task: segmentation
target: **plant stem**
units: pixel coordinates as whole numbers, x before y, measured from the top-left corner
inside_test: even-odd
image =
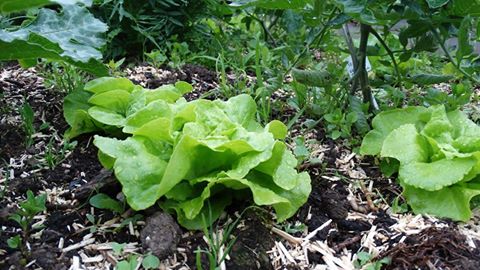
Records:
[[[431,33],[432,31],[434,37],[439,44],[442,50],[445,54],[450,62],[454,65],[454,67],[466,77],[470,80],[476,83],[480,83],[480,80],[477,79],[472,76],[462,69],[460,65],[461,64],[460,62],[456,63],[456,62],[451,55],[445,46],[444,42],[440,37],[436,29],[432,27],[431,29]]]
[[[328,29],[330,25],[331,20],[332,21],[336,11],[338,10],[338,8],[334,8],[330,14],[327,21],[323,26],[321,30],[318,33],[312,40],[312,41],[305,46],[301,53],[297,56],[295,60],[289,67],[285,72],[283,77],[286,77],[288,74],[296,65],[300,60],[303,55],[308,51],[310,45],[317,41],[323,40],[322,39],[325,33]]]
[[[357,72],[359,72],[358,80],[363,97],[363,100],[365,103],[370,102],[370,107],[373,105],[372,100],[372,95],[368,79],[368,74],[366,70],[366,63],[367,51],[366,53],[367,47],[368,39],[371,27],[368,25],[361,23],[360,28],[360,43],[358,53],[358,62],[359,64],[357,68]]]
[[[402,80],[402,76],[399,69],[398,64],[396,61],[393,51],[389,48],[385,41],[374,28],[371,28],[370,30],[371,32],[377,39],[385,49],[391,59],[394,66],[395,71],[397,75],[397,81],[401,86]]]

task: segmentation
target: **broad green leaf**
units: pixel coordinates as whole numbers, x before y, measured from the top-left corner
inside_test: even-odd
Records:
[[[108,71],[106,67],[97,60],[103,58],[99,49],[105,45],[105,40],[102,35],[108,30],[106,25],[91,15],[86,8],[75,5],[69,5],[64,7],[60,14],[50,9],[41,9],[36,19],[30,24],[15,31],[11,32],[0,30],[0,60],[31,59],[44,58],[65,61],[87,71],[100,76],[106,75]]]
[[[63,5],[72,5],[77,3],[81,3],[87,5],[85,6],[89,6],[92,4],[92,0],[20,0],[22,1],[16,0],[0,0],[0,13],[7,13],[16,12],[32,8],[35,8],[48,5],[53,3],[57,3]]]
[[[86,84],[84,88],[86,91],[98,94],[109,91],[116,90],[124,90],[128,92],[132,92],[134,88],[134,84],[129,80],[125,78],[103,77],[91,81]]]
[[[297,186],[296,178],[298,174],[296,170],[297,162],[298,162],[293,154],[289,151],[287,149],[285,144],[281,142],[276,142],[272,153],[272,157],[268,160],[258,165],[255,169],[268,175],[273,177],[273,180],[276,185],[286,190],[290,190]]]
[[[304,7],[311,1],[309,0],[235,0],[230,3],[230,6],[242,8],[250,6],[254,6],[267,9],[300,9]]]
[[[173,117],[172,112],[168,103],[163,100],[157,100],[152,102],[143,108],[139,110],[133,114],[127,117],[126,125],[123,129],[123,133],[129,133],[133,134],[137,130],[146,124],[152,121],[159,119],[170,119]]]
[[[288,129],[286,125],[281,122],[277,120],[274,120],[267,124],[266,128],[272,135],[273,133],[274,138],[277,139],[281,140],[285,139],[288,134]]]
[[[182,96],[182,92],[178,89],[172,85],[164,85],[158,88],[147,92],[146,95],[147,99],[147,103],[149,103],[158,100],[162,100],[166,101],[170,103],[174,103],[176,101]]]
[[[182,95],[189,93],[193,91],[193,89],[192,85],[186,82],[182,81],[179,81],[175,83],[175,87],[180,93]]]
[[[332,82],[332,78],[329,73],[330,72],[324,71],[310,70],[306,70],[292,69],[292,74],[295,80],[303,84],[310,86],[323,87],[331,84]]]
[[[447,4],[450,0],[426,0],[430,8],[434,9],[439,8]]]
[[[251,121],[255,119],[256,109],[257,105],[251,96],[244,94],[237,96],[230,99],[226,102],[223,103],[219,102],[216,105],[223,109],[226,115],[231,121],[239,124],[244,127],[248,127],[248,125]]]
[[[96,131],[101,130],[100,123],[95,122],[90,116],[87,111],[81,110],[77,110],[70,116],[73,122],[69,124],[70,126],[68,130],[64,134],[65,139],[69,140],[78,136],[82,134],[90,133]]]
[[[441,217],[450,218],[454,220],[465,221],[469,220],[471,216],[470,201],[473,197],[480,194],[480,188],[479,184],[467,184],[465,185],[454,185],[450,187],[446,187],[440,190],[434,191],[429,191],[413,187],[406,185],[402,185],[404,189],[403,194],[407,200],[408,203],[416,214],[429,214]]]
[[[411,79],[413,83],[414,83],[422,85],[428,85],[437,84],[450,81],[454,79],[456,77],[448,75],[428,74],[415,74],[417,75],[413,75]]]
[[[92,95],[89,93],[82,90],[74,90],[65,97],[63,105],[64,118],[69,125],[73,126],[76,119],[75,115],[79,109],[80,110],[87,111],[91,106],[88,101]]]
[[[427,161],[429,157],[429,147],[428,143],[417,131],[415,125],[411,124],[405,124],[394,130],[385,138],[380,154],[383,157],[387,157],[394,158],[398,160],[402,163],[407,163],[414,162],[418,161],[423,162]]]
[[[88,114],[95,120],[103,124],[112,126],[116,126],[120,127],[125,125],[126,121],[126,120],[125,116],[116,112],[112,110],[100,107],[94,106],[96,107],[92,107],[88,110]]]
[[[419,162],[413,162],[400,165],[399,176],[406,184],[429,191],[438,191],[445,187],[452,185],[461,181],[466,177],[476,164],[477,160],[474,158],[455,158],[450,160],[444,159],[429,163]]]
[[[303,172],[299,174],[298,173],[296,182],[299,183],[294,188],[290,190],[278,189],[273,189],[277,194],[289,201],[288,203],[281,203],[273,205],[276,213],[278,222],[282,222],[294,215],[297,210],[304,204],[307,202],[311,190],[310,177],[307,172]]]
[[[110,91],[99,93],[92,96],[88,101],[90,104],[105,108],[120,114],[125,114],[130,100],[130,92],[123,90],[113,90]]]
[[[99,150],[97,156],[99,160],[99,161],[106,169],[111,170],[113,167],[115,162],[115,158],[111,157]]]
[[[101,209],[106,209],[115,212],[119,213],[123,213],[124,209],[123,204],[118,201],[113,199],[107,195],[102,193],[100,193],[95,195],[89,199],[89,203],[94,207]]]
[[[182,137],[176,145],[167,166],[159,187],[159,192],[160,196],[165,194],[181,181],[185,179],[192,179],[216,170],[223,168],[232,163],[235,157],[233,154],[225,151],[216,151],[188,135],[183,135]]]
[[[131,124],[127,124],[124,129],[124,132],[129,133],[140,136],[144,136],[154,141],[165,141],[170,143],[174,143],[172,135],[171,124],[170,119],[164,118],[158,118],[147,123],[138,128],[131,128]]]
[[[147,270],[152,269],[158,269],[160,266],[160,262],[159,258],[154,255],[151,255],[151,254],[144,257],[142,263],[143,268]]]
[[[97,136],[95,136],[94,143],[100,150],[109,156],[115,158],[114,168],[115,175],[122,185],[122,190],[130,206],[135,210],[140,210],[145,209],[153,205],[164,193],[162,190],[161,180],[167,166],[167,162],[159,158],[157,155],[150,153],[154,149],[147,149],[141,139],[135,138],[128,138],[124,141]]]
[[[464,17],[461,23],[460,27],[458,31],[458,48],[456,54],[457,61],[460,63],[464,57],[470,55],[473,51],[473,47],[470,43],[470,39],[469,37],[472,25],[472,18],[469,16],[465,16],[467,17]]]
[[[359,152],[363,155],[376,155],[380,153],[385,139],[390,132],[399,127],[405,124],[412,124],[419,125],[428,121],[429,115],[428,109],[423,107],[410,107],[403,109],[397,109],[380,113],[373,119],[372,124],[373,128],[364,138]]]

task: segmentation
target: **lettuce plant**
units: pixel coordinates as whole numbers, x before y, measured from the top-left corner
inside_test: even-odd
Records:
[[[363,141],[360,152],[365,155],[377,155],[381,157],[394,159],[399,161],[398,178],[403,190],[403,194],[415,213],[424,213],[464,221],[471,217],[470,200],[480,194],[480,127],[470,120],[465,114],[458,110],[447,112],[443,105],[428,107],[411,107],[384,112],[376,116],[373,121],[373,130],[368,133]]]
[[[239,95],[227,101],[196,100],[188,102],[180,96],[193,88],[186,83],[180,82],[153,90],[146,90],[124,79],[101,78],[87,84],[84,91],[73,93],[66,101],[65,115],[69,123],[73,123],[70,136],[100,129],[116,128],[121,132],[123,139],[95,135],[94,143],[99,149],[99,158],[104,167],[113,169],[117,178],[121,183],[127,201],[134,210],[146,209],[158,202],[163,209],[176,212],[180,224],[186,228],[199,229],[202,225],[202,215],[211,210],[214,221],[233,200],[252,197],[255,204],[273,206],[280,222],[294,214],[306,201],[311,190],[309,174],[296,172],[297,160],[282,141],[288,132],[286,126],[278,121],[273,121],[263,128],[256,120],[256,103],[249,95]],[[74,100],[81,95],[83,101]]]

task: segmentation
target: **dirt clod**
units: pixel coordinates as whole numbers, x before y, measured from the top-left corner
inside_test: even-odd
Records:
[[[380,258],[389,257],[392,261],[390,265],[385,269],[458,269],[467,270],[480,269],[480,251],[477,249],[473,250],[466,242],[466,237],[455,230],[451,228],[436,228],[432,227],[422,231],[420,234],[408,236],[404,243],[399,244],[390,250],[380,255]]]
[[[148,217],[146,221],[146,226],[141,230],[140,236],[143,248],[148,250],[161,259],[165,259],[169,255],[176,250],[179,241],[181,237],[181,231],[178,225],[174,219],[168,214],[163,212],[157,212],[152,216]]]
[[[230,255],[231,260],[227,262],[227,269],[235,270],[252,269],[273,269],[266,251],[269,251],[274,244],[273,238],[269,231],[255,215],[247,219],[248,223],[246,222],[244,227],[237,229],[234,233],[237,237],[236,241],[231,250]]]

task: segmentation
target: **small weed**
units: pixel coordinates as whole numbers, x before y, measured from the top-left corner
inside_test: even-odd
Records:
[[[53,169],[65,160],[67,156],[67,153],[71,151],[76,147],[77,143],[76,141],[70,142],[64,141],[61,149],[58,152],[55,148],[54,139],[56,137],[51,137],[48,144],[47,145],[45,150],[44,159],[48,167],[53,170]]]
[[[369,270],[381,270],[384,265],[388,265],[390,263],[390,259],[388,258],[384,258],[378,261],[374,261],[372,256],[373,255],[363,251],[356,254],[358,260],[354,261],[354,265],[356,269]]]
[[[104,209],[109,210],[116,213],[123,213],[125,210],[125,204],[118,201],[105,194],[101,193],[99,193],[90,198],[89,203],[94,207],[100,209]]]
[[[88,76],[85,72],[80,70],[76,67],[67,63],[63,62],[46,62],[41,65],[40,64],[39,73],[44,79],[44,84],[47,89],[54,89],[65,93],[69,93],[78,88],[82,86],[88,78]]]
[[[32,230],[39,229],[31,227],[34,218],[37,214],[42,212],[46,210],[45,201],[46,203],[46,195],[42,194],[35,197],[33,193],[30,189],[27,193],[27,200],[20,203],[20,208],[13,214],[8,218],[14,221],[21,227],[22,231],[22,235],[17,235],[8,239],[8,245],[12,248],[19,248],[23,256],[27,258],[27,251],[26,246]]]
[[[19,111],[22,121],[22,127],[24,131],[25,135],[25,145],[28,149],[33,143],[33,135],[35,134],[34,121],[34,112],[32,108],[26,100],[21,107]]]

